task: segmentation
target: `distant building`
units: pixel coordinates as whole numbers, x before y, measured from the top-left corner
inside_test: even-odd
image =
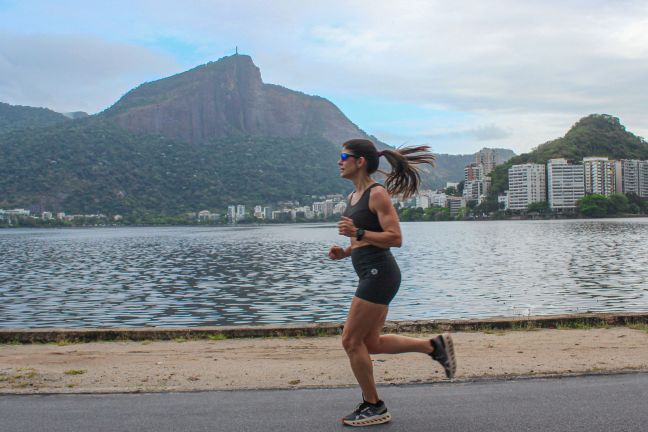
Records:
[[[507,210],[509,209],[509,192],[507,189],[502,195],[498,195],[498,204],[500,207],[500,209]]]
[[[235,223],[237,222],[236,213],[236,206],[234,205],[229,205],[227,211],[227,218],[229,223]]]
[[[446,202],[447,208],[449,208],[451,216],[457,216],[458,213],[460,209],[466,206],[466,202],[465,201],[462,197],[448,196]]]
[[[241,221],[246,219],[246,210],[245,205],[237,205],[236,208],[236,222]]]
[[[334,210],[335,204],[332,199],[326,199],[328,200],[313,203],[312,208],[313,212],[318,216],[322,216],[326,218],[332,215]]]
[[[262,214],[263,212],[263,216],[262,218],[266,220],[271,220],[272,218],[272,208],[270,207],[263,207]]]
[[[254,207],[254,217],[258,219],[263,219],[263,210],[262,206],[258,205]]]
[[[550,159],[547,163],[547,177],[548,201],[549,207],[553,210],[559,210],[576,209],[576,201],[584,197],[584,169],[583,165],[576,165],[570,164],[564,159]]]
[[[464,181],[466,182],[475,181],[479,181],[483,179],[484,173],[484,168],[482,164],[475,163],[471,163],[464,168]]]
[[[340,215],[344,213],[347,207],[347,203],[344,201],[340,201],[334,205],[333,214]]]
[[[51,212],[44,211],[46,212],[42,212],[41,217],[44,220],[49,220],[53,219],[53,216]]]
[[[425,195],[417,195],[416,198],[416,208],[420,208],[425,209],[429,208],[431,205],[429,196]]]
[[[622,160],[617,164],[617,168],[621,167],[621,188],[616,187],[618,192],[629,193],[634,193],[644,198],[648,198],[648,161],[636,160]]]
[[[492,172],[496,165],[496,161],[495,150],[488,148],[484,148],[475,154],[475,163],[482,166],[482,175],[485,176]]]
[[[433,207],[434,206],[446,207],[447,195],[444,193],[435,193],[430,196],[430,203]]]
[[[540,164],[528,163],[527,164],[513,165],[509,170],[509,209],[514,210],[526,210],[529,205],[535,202],[542,202],[546,201],[546,183],[545,166]]]
[[[607,157],[586,157],[583,159],[584,173],[585,193],[590,194],[599,194],[608,196],[615,192],[615,165],[614,161],[610,161]]]

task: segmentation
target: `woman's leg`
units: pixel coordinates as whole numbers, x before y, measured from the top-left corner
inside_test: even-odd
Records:
[[[366,343],[366,339],[372,339],[381,332],[388,310],[388,306],[369,302],[354,296],[342,334],[342,344],[349,358],[352,370],[361,388],[365,401],[372,403],[377,403],[379,399],[377,392],[373,375],[373,366]]]

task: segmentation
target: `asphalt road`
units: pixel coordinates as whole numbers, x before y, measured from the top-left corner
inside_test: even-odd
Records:
[[[358,389],[327,389],[140,394],[0,396],[0,431],[46,431],[50,432],[67,431],[157,431],[276,431],[289,432],[351,430],[340,425],[339,418],[353,409],[360,396]],[[383,387],[379,390],[393,416],[392,423],[372,428],[387,431],[588,431],[648,431],[648,374],[631,374],[544,379],[532,379]]]

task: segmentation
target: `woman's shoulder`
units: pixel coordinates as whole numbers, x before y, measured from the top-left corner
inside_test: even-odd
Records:
[[[383,185],[379,183],[375,183],[375,184],[371,186],[370,194],[369,199],[372,204],[387,201],[391,202],[391,196],[387,190]]]

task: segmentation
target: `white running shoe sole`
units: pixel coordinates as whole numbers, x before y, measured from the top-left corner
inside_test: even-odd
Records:
[[[449,372],[445,375],[450,379],[454,378],[456,372],[457,366],[453,342],[451,335],[449,333],[445,333],[441,335],[441,337],[443,342],[446,350],[446,355],[448,356],[449,366]]]
[[[365,419],[357,420],[344,420],[342,421],[344,425],[358,427],[371,426],[381,424],[388,423],[392,418],[389,412],[384,413],[384,414]]]

